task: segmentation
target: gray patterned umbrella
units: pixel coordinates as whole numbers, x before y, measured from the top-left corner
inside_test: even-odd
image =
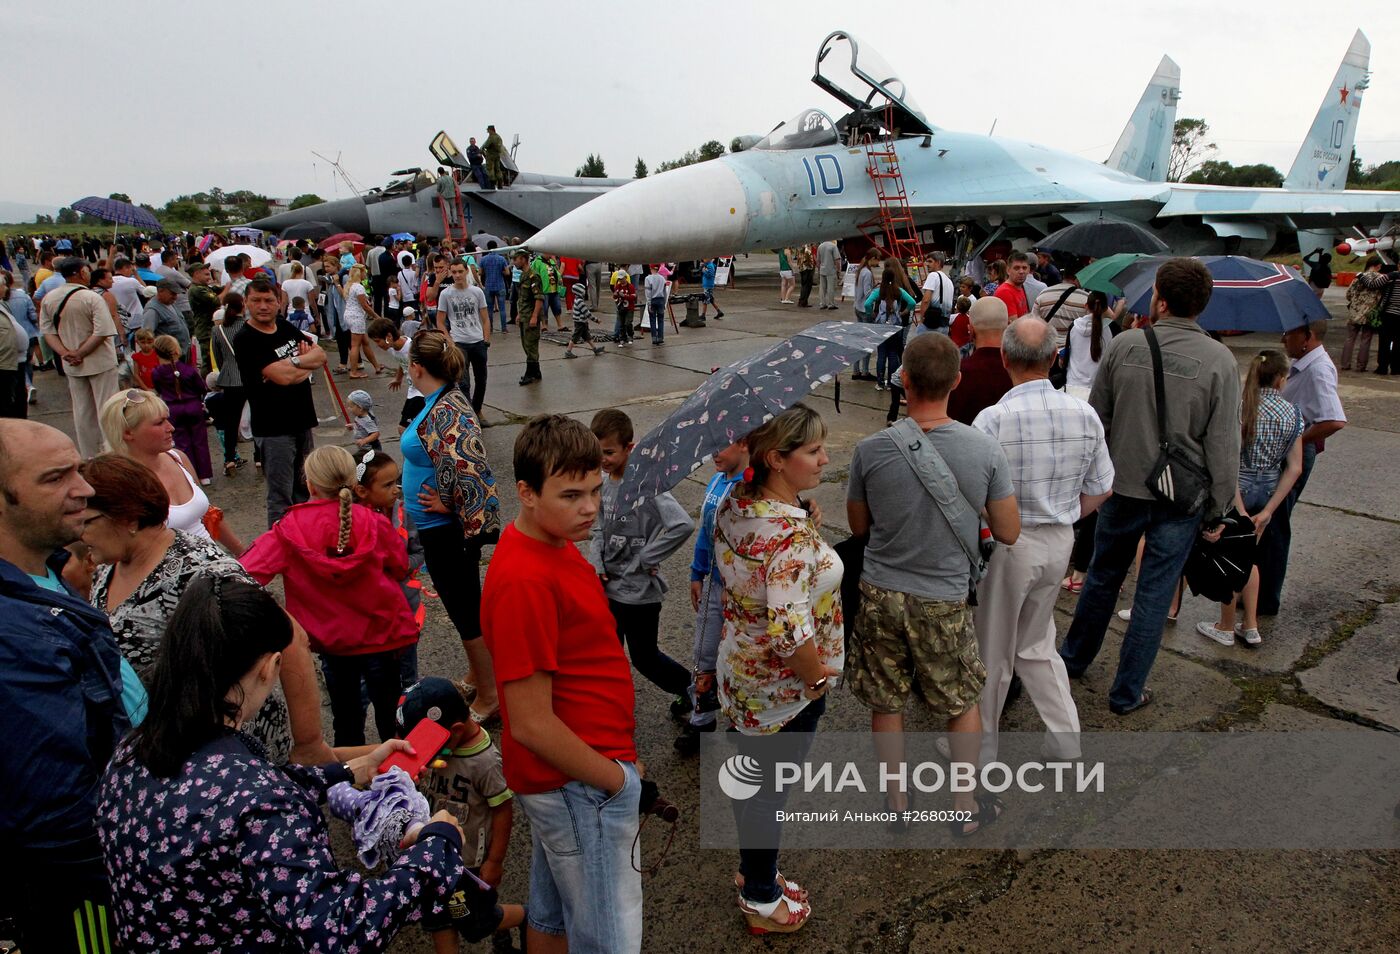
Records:
[[[901,329],[896,325],[828,321],[817,324],[759,353],[717,370],[667,419],[645,435],[631,455],[619,494],[619,506],[627,512],[643,502],[671,489],[714,454],[794,404]]]

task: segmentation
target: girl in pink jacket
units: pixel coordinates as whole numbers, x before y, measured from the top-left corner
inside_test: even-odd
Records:
[[[365,745],[362,684],[367,685],[381,742],[395,736],[395,712],[400,692],[399,669],[401,653],[418,641],[419,627],[398,582],[408,573],[407,555],[402,542],[386,517],[352,501],[356,462],[342,447],[321,447],[307,456],[304,468],[311,501],[291,507],[271,529],[258,538],[240,558],[245,569],[263,585],[279,574],[284,577],[287,611],[306,629],[312,650],[319,653],[332,708],[335,746]]]

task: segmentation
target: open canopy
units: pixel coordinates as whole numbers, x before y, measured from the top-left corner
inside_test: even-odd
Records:
[[[835,31],[824,40],[817,55],[813,82],[855,112],[883,108],[886,97],[895,106],[895,129],[902,134],[927,134],[935,131],[908,92],[903,82],[876,51],[847,31]]]

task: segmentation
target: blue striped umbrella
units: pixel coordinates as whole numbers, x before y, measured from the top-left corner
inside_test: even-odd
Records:
[[[1228,331],[1282,333],[1314,321],[1329,319],[1331,315],[1298,271],[1287,266],[1238,256],[1198,256],[1213,276],[1213,290],[1206,308],[1196,320],[1204,330],[1222,332]],[[1130,263],[1113,280],[1123,288],[1131,312],[1148,314],[1157,269],[1168,258],[1156,256]]]
[[[161,223],[151,212],[134,204],[114,199],[90,196],[71,203],[70,208],[77,212],[90,215],[115,224],[135,226],[144,228],[161,229]]]

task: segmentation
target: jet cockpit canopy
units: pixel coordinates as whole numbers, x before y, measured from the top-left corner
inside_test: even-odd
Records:
[[[794,117],[778,125],[765,137],[750,148],[760,150],[786,150],[803,149],[839,144],[839,139],[835,124],[826,113],[818,109],[805,109]]]
[[[847,106],[856,114],[867,114],[882,109],[885,97],[893,104],[895,112],[894,126],[900,135],[920,135],[933,133],[934,129],[907,91],[905,85],[877,52],[849,32],[836,30],[824,40],[817,55],[813,82]]]

